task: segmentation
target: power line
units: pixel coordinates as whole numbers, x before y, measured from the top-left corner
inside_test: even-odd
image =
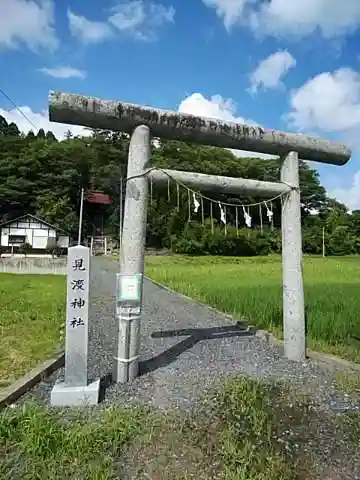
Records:
[[[39,130],[37,126],[33,123],[21,109],[1,87],[0,88],[0,92],[14,107],[28,122],[35,130]]]

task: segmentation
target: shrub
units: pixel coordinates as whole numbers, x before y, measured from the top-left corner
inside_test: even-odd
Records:
[[[179,237],[172,236],[170,242],[172,249],[175,253],[198,255],[242,256],[267,255],[273,251],[272,246],[277,246],[273,238],[267,233],[262,233],[257,229],[236,229],[231,226],[227,226],[227,231],[225,236],[224,227],[214,224],[214,231],[212,231],[210,223],[202,225],[195,223],[188,223],[185,229]]]

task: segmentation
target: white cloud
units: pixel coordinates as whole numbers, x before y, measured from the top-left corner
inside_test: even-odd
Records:
[[[291,92],[290,97],[291,111],[285,117],[293,129],[304,131],[314,130],[333,134],[351,147],[355,152],[355,156],[360,147],[360,74],[349,68],[341,68],[332,72],[324,72],[309,80],[299,88]],[[352,186],[337,189],[338,177],[330,183],[329,195],[335,197],[351,208],[360,208],[360,171],[346,182]],[[346,175],[346,170],[340,175]]]
[[[46,111],[42,112],[34,112],[29,106],[23,106],[19,108],[29,120],[29,122],[17,109],[7,110],[0,108],[0,115],[6,119],[8,123],[15,122],[20,130],[26,134],[31,130],[35,133],[42,128],[46,132],[50,130],[60,140],[64,139],[65,134],[70,130],[75,135],[81,135],[88,136],[92,132],[80,126],[68,125],[48,121],[48,115]],[[36,132],[30,122],[37,127]]]
[[[208,99],[204,97],[201,93],[194,93],[183,100],[178,107],[179,112],[221,120],[254,125],[259,125],[252,120],[246,120],[242,117],[236,115],[237,106],[232,99],[225,99],[219,95],[215,95]],[[240,157],[250,157],[273,158],[275,156],[258,153],[237,150],[233,150],[234,154]]]
[[[345,205],[352,210],[360,209],[360,171],[355,173],[352,179],[352,183],[350,187],[346,188],[334,188],[329,190],[329,195]]]
[[[203,2],[207,7],[215,9],[218,16],[223,19],[224,24],[227,30],[230,30],[232,26],[236,24],[239,20],[245,16],[245,9],[248,4],[252,3],[256,3],[257,0],[203,0]]]
[[[47,49],[53,52],[58,46],[58,41],[54,26],[54,5],[52,0],[0,0],[0,49],[11,49],[19,47],[19,45],[25,45],[32,51],[37,52],[41,49]]]
[[[306,36],[318,31],[326,38],[334,37],[353,33],[360,25],[360,2],[356,0],[311,0],[292,1],[288,0],[269,0],[265,2],[261,0],[202,0],[206,6],[216,9],[218,16],[222,17],[227,29],[236,24],[249,27],[258,34],[264,35],[301,37]]]
[[[85,44],[96,43],[106,40],[112,37],[113,33],[111,27],[105,22],[88,20],[87,18],[83,16],[77,15],[68,9],[67,13],[69,24],[70,31],[72,35],[80,40]]]
[[[352,33],[358,28],[360,21],[360,2],[357,0],[342,0],[341,2],[337,0],[304,0],[293,2],[286,0],[271,0],[271,1],[261,5],[259,12],[253,15],[255,29],[265,29],[267,34],[304,36],[312,34],[318,29],[325,38]]]
[[[46,75],[56,78],[64,79],[75,78],[84,79],[86,76],[86,72],[83,71],[72,67],[67,66],[65,67],[47,68],[45,67],[40,69],[41,72]]]
[[[148,41],[155,40],[157,30],[165,24],[174,22],[175,10],[173,6],[166,7],[164,5],[143,0],[132,0],[120,3],[111,9],[111,15],[104,21],[92,21],[83,16],[77,15],[68,8],[68,15],[69,25],[71,33],[85,43],[96,43],[115,37],[116,32],[129,35],[138,40]]]
[[[296,60],[288,51],[284,50],[285,51],[279,51],[272,54],[261,62],[251,75],[251,91],[255,94],[258,88],[269,89],[278,87],[282,85],[282,79],[290,69],[296,66]]]
[[[242,123],[246,123],[243,117],[235,117],[236,111],[236,105],[232,99],[225,99],[219,95],[215,95],[210,98],[210,100],[206,99],[201,93],[194,93],[181,102],[178,109],[179,113],[184,113],[228,121],[232,121]]]
[[[287,118],[292,125],[301,130],[316,128],[329,132],[337,132],[350,133],[355,129],[359,129],[360,125],[360,77],[359,73],[349,68],[342,68],[332,72],[324,72],[311,79],[298,89],[291,92],[290,102],[291,106],[291,111]]]
[[[165,24],[174,22],[175,10],[172,6],[166,7],[160,4],[148,3],[142,0],[135,0],[122,4],[120,4],[113,9],[113,15],[109,17],[108,21],[121,32],[129,34],[140,40],[152,40],[156,38],[156,30]]]

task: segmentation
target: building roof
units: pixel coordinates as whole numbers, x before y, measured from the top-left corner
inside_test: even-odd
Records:
[[[25,218],[29,218],[29,217],[40,223],[42,223],[47,226],[55,230],[65,234],[70,236],[70,234],[63,229],[57,226],[53,225],[46,221],[35,216],[31,214],[26,214],[19,217],[17,217],[1,224],[0,223],[0,228]]]
[[[90,190],[86,194],[86,200],[88,203],[97,204],[109,205],[112,204],[112,200],[109,195],[108,195],[103,192]]]

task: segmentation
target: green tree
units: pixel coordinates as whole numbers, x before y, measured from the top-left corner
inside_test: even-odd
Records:
[[[20,135],[20,131],[17,125],[13,122],[11,122],[8,126],[7,128],[6,135],[11,136],[19,137]]]
[[[35,138],[36,140],[36,137],[33,131],[31,130],[30,130],[27,135],[26,138],[30,141],[34,140]]]
[[[54,134],[52,133],[54,132],[48,131],[47,131],[46,135],[46,139],[49,141],[57,141],[57,140]]]
[[[14,123],[9,125],[4,117],[0,117],[0,216],[3,220],[27,213],[32,213],[73,233],[77,232],[80,194],[81,188],[103,191],[114,200],[111,206],[96,206],[85,203],[84,212],[84,235],[92,233],[95,214],[101,213],[105,230],[117,237],[119,230],[120,185],[125,186],[129,140],[129,135],[96,129],[86,136],[74,138],[70,131],[62,141],[57,141],[53,133],[40,130],[36,137],[32,131],[24,137]],[[189,253],[235,254],[242,255],[262,254],[281,250],[280,221],[281,204],[279,200],[273,202],[275,230],[271,231],[263,209],[263,233],[260,232],[260,212],[258,207],[250,208],[253,229],[242,229],[245,225],[241,209],[239,213],[239,230],[235,228],[236,208],[227,208],[228,236],[224,237],[224,228],[220,221],[220,211],[215,203],[211,212],[209,201],[202,202],[204,219],[200,211],[196,214],[191,210],[189,219],[189,196],[186,189],[179,188],[179,196],[175,184],[171,181],[168,188],[153,186],[149,207],[147,237],[148,245],[160,248],[164,247]],[[322,233],[325,228],[327,254],[360,253],[360,212],[355,210],[350,216],[345,206],[327,196],[316,171],[305,162],[300,162],[300,176],[303,228],[303,247],[305,252],[320,254],[322,249]],[[177,141],[158,140],[153,144],[152,166],[197,172],[214,175],[249,178],[270,181],[279,181],[281,164],[279,159],[267,160],[252,158],[238,158],[229,150]],[[264,199],[219,194],[217,191],[206,194],[215,201],[243,204],[259,202]],[[213,222],[214,235],[212,232],[211,218]]]
[[[4,117],[0,115],[0,135],[6,135],[8,126],[8,123]]]
[[[46,136],[45,132],[43,128],[40,128],[37,134],[37,138],[40,139],[45,139],[46,137]]]

